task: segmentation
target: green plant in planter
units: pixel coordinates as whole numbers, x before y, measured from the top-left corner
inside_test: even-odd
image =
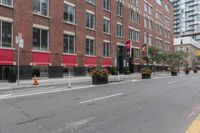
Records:
[[[130,71],[129,67],[124,67],[123,70],[124,74],[128,75],[129,73],[130,75]]]
[[[91,73],[92,79],[92,83],[96,85],[100,84],[104,84],[108,83],[108,76],[109,78],[108,70],[102,67],[98,67],[94,69]]]
[[[118,69],[117,67],[114,67],[110,68],[110,74],[114,75],[118,75],[119,70]]]

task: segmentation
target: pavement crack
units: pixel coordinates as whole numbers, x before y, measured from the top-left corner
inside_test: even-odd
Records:
[[[53,115],[50,115],[46,116],[36,117],[36,118],[25,121],[16,123],[15,125],[21,125],[29,123],[43,119],[49,118],[54,116]]]
[[[27,113],[19,106],[18,106],[15,104],[11,103],[7,101],[2,101],[5,103],[20,111],[21,113],[29,119],[31,119],[31,116]]]

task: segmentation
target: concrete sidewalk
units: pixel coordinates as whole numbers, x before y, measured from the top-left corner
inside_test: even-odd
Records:
[[[47,87],[51,86],[64,85],[68,86],[69,81],[71,82],[72,88],[74,84],[75,85],[86,85],[84,84],[91,85],[92,83],[92,78],[89,76],[84,76],[82,77],[72,77],[56,78],[50,79],[52,78],[38,78],[39,86],[40,87]],[[20,80],[20,86],[17,86],[17,83],[0,82],[0,92],[12,91],[21,89],[25,89],[38,88],[33,85],[33,80]],[[109,82],[114,82],[132,79],[139,79],[141,78],[141,74],[139,73],[133,73],[135,74],[125,75],[110,75],[109,78]],[[164,73],[156,73],[151,76],[155,76],[164,75]]]

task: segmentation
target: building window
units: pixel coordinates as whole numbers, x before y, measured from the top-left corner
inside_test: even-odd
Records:
[[[64,35],[64,53],[74,54],[75,52],[75,39],[74,35]]]
[[[166,34],[165,32],[165,37],[169,39],[170,37],[170,31],[167,29],[165,30]]]
[[[129,28],[129,38],[132,42],[133,41],[139,42],[140,36],[139,38],[140,34],[139,31],[135,30],[136,29]]]
[[[139,7],[139,0],[130,0],[130,3],[138,7]]]
[[[41,15],[48,16],[49,4],[49,0],[33,0],[33,12]]]
[[[149,14],[152,15],[152,10],[153,10],[152,6],[145,2],[144,5],[144,11]]]
[[[129,20],[138,24],[139,24],[139,20],[140,16],[138,12],[133,10],[134,9],[129,9]]]
[[[103,56],[106,57],[110,57],[110,43],[108,42],[103,42]]]
[[[144,17],[144,27],[150,30],[154,29],[153,28],[153,21],[150,19],[146,17]]]
[[[95,15],[92,13],[87,12],[86,15],[86,27],[91,29],[95,29]]]
[[[166,42],[166,51],[170,51],[170,43]]]
[[[139,59],[140,59],[140,49],[134,49],[134,58]]]
[[[103,8],[107,10],[110,10],[110,0],[104,0],[103,3]]]
[[[153,37],[151,36],[149,36],[149,45],[152,46],[153,44]]]
[[[95,4],[96,2],[96,0],[85,0],[88,2],[92,4]]]
[[[158,23],[156,25],[156,31],[158,34],[162,34],[163,30],[162,25]]]
[[[162,5],[162,0],[156,0],[156,3],[160,5]]]
[[[108,19],[104,19],[103,28],[103,32],[106,33],[110,34],[110,20]]]
[[[156,12],[156,19],[160,21],[158,22],[162,22],[162,14],[160,12]]]
[[[123,27],[121,23],[118,23],[117,26],[117,35],[118,37],[122,37],[123,31]]]
[[[12,46],[12,33],[13,35],[12,30],[12,23],[6,22],[0,20],[0,47],[4,47],[11,48]]]
[[[13,0],[0,0],[0,4],[5,5],[12,6],[13,4]]]
[[[64,21],[72,23],[75,23],[75,7],[67,4],[64,4]]]
[[[87,37],[86,42],[86,55],[95,55],[95,47],[94,40],[92,39],[88,39]]]
[[[117,2],[117,15],[119,16],[123,16],[123,4],[121,2]]]
[[[160,49],[162,49],[163,48],[163,44],[162,40],[158,39],[156,39],[156,47]]]
[[[44,51],[48,51],[48,43],[49,45],[48,37],[49,39],[48,34],[48,30],[41,29],[37,28],[33,28],[33,50]]]

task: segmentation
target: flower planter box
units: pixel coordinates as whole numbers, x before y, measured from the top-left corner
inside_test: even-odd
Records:
[[[189,70],[187,70],[186,69],[185,74],[189,74]]]
[[[94,85],[107,84],[108,82],[108,77],[102,78],[98,77],[94,77],[93,75],[92,80],[92,84]]]
[[[192,71],[195,73],[197,73],[197,70]]]
[[[177,72],[171,72],[171,76],[177,76]]]
[[[142,74],[142,79],[150,79],[151,78],[151,74]]]

